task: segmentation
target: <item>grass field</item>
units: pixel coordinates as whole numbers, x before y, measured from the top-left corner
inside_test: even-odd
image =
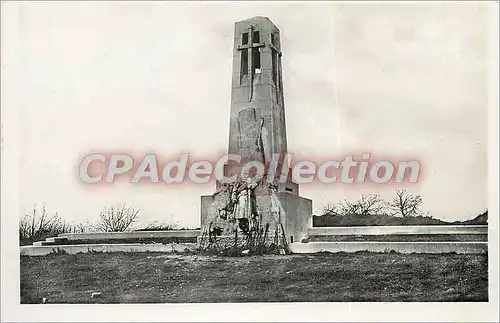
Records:
[[[313,301],[318,302],[349,301],[488,301],[488,284],[487,255],[427,254],[410,254],[357,252],[353,253],[248,257],[225,257],[147,253],[102,253],[69,255],[65,254],[40,257],[21,257],[21,303],[41,303],[45,297],[47,303],[94,303],[239,302],[270,302]],[[91,298],[92,292],[101,292],[100,297]]]

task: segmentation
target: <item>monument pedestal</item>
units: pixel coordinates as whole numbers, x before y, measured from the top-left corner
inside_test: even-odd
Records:
[[[280,201],[285,212],[285,216],[281,220],[282,223],[285,229],[286,239],[288,243],[299,242],[308,237],[308,230],[312,225],[312,200],[284,191],[277,194]]]
[[[287,242],[289,243],[300,242],[308,236],[308,230],[312,225],[312,200],[296,195],[287,191],[277,192],[278,198],[285,213],[280,220],[284,228]],[[209,214],[209,209],[212,203],[214,203],[215,199],[212,195],[201,196],[201,228],[205,228],[208,223],[206,221]]]

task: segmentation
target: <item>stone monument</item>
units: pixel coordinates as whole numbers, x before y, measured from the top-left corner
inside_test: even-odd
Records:
[[[228,153],[238,155],[245,161],[257,161],[269,166],[273,156],[279,156],[277,169],[281,169],[284,162],[282,157],[287,153],[287,146],[282,69],[282,55],[279,30],[267,17],[256,17],[235,23],[232,77],[231,109]],[[307,237],[307,229],[312,226],[312,201],[299,196],[299,186],[291,181],[291,170],[284,181],[278,181],[279,174],[270,181],[266,166],[266,172],[261,180],[239,179],[232,183],[217,182],[216,194],[201,197],[201,223],[202,235],[199,240],[200,244],[206,248],[216,246],[222,249],[238,246],[242,249],[266,251],[272,249],[283,252],[289,243],[298,242]],[[223,172],[228,176],[239,173],[242,169],[227,163]]]

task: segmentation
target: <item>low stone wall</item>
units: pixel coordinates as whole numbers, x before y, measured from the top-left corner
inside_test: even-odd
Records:
[[[466,239],[460,240],[460,235],[466,236],[482,236],[487,237],[488,227],[480,225],[476,226],[381,226],[359,227],[325,227],[309,229],[310,242],[306,243],[296,242],[288,245],[292,253],[343,252],[369,251],[374,252],[387,252],[394,251],[402,253],[487,253],[487,247],[486,237],[483,242],[478,239]],[[58,238],[50,238],[45,242],[37,243],[33,246],[23,246],[20,251],[21,255],[40,256],[60,252],[71,254],[94,252],[179,252],[196,249],[197,244],[190,241],[178,241],[181,243],[158,243],[158,241],[151,243],[122,243],[121,239],[144,239],[187,238],[200,238],[202,230],[171,230],[169,231],[149,231],[102,233],[68,233],[59,235],[59,239],[63,240],[68,239],[66,243],[61,240],[61,245],[53,245]],[[384,235],[398,235],[402,236],[421,235],[441,235],[456,236],[456,241],[440,239],[440,241],[422,241],[422,239],[414,239],[418,241],[379,241],[382,239],[373,239],[377,241],[347,241],[350,236],[382,236]],[[334,237],[338,235],[337,241],[329,241],[328,237]],[[115,241],[111,243],[99,240]],[[233,239],[231,244],[235,244]]]
[[[195,250],[196,246],[196,243],[189,244],[184,244],[93,244],[71,245],[45,246],[24,246],[20,248],[20,256],[43,256],[55,253],[77,254],[82,253],[101,252],[105,253],[112,252],[181,252]]]
[[[488,234],[399,234],[383,235],[329,235],[325,236],[313,235],[301,241],[302,242],[331,242],[354,241],[368,241],[391,242],[436,242],[440,241],[447,242],[466,242],[471,241],[488,242]]]
[[[483,242],[313,242],[309,243],[293,243],[289,245],[290,251],[294,253],[341,252],[355,252],[359,251],[382,252],[388,252],[393,251],[401,253],[449,253],[453,252],[463,254],[476,254],[487,253],[488,247],[487,243]],[[71,254],[98,252],[180,252],[191,251],[197,249],[197,244],[193,243],[188,243],[184,244],[95,244],[73,245],[47,246],[24,246],[20,248],[20,256],[43,256],[58,252],[62,253]]]
[[[488,245],[486,242],[312,242],[308,243],[293,243],[289,245],[291,253],[308,253],[329,252],[333,253],[340,252],[355,252],[359,251],[382,252],[389,252],[393,251],[401,253],[449,253],[453,252],[463,254],[476,254],[487,253]]]
[[[95,240],[118,239],[130,239],[153,238],[158,238],[181,237],[190,237],[195,238],[201,234],[201,230],[170,230],[166,231],[142,231],[120,232],[113,232],[91,233],[68,233],[60,234],[59,237],[64,237],[70,240]]]
[[[488,225],[461,225],[459,226],[370,226],[348,227],[316,227],[308,229],[309,236],[347,235],[388,235],[397,234],[401,235],[406,234],[411,234],[415,235],[420,234],[486,234],[488,233]]]

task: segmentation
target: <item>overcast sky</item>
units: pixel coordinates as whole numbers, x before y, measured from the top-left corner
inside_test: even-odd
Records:
[[[2,7],[18,7],[17,46],[6,49],[16,51],[18,75],[16,108],[19,112],[20,148],[19,181],[21,210],[27,212],[35,204],[40,204],[72,221],[95,220],[103,206],[121,202],[140,208],[143,221],[180,222],[193,228],[199,225],[200,195],[214,193],[214,184],[150,187],[127,184],[96,188],[83,187],[76,178],[75,169],[83,155],[91,151],[154,152],[164,155],[177,155],[184,152],[203,157],[226,152],[228,142],[233,34],[234,22],[258,15],[269,17],[281,30],[285,103],[289,151],[309,156],[342,156],[346,153],[368,152],[397,159],[411,156],[420,160],[424,170],[421,182],[407,187],[412,191],[423,196],[425,210],[436,217],[449,220],[460,220],[472,217],[486,209],[487,173],[487,13],[483,4],[473,3],[426,4],[267,4],[263,2],[239,4],[96,2],[22,2]],[[312,199],[314,211],[319,212],[323,206],[344,198],[354,198],[364,192],[376,192],[387,198],[393,194],[395,186],[353,186],[337,184],[301,185],[301,195]]]

